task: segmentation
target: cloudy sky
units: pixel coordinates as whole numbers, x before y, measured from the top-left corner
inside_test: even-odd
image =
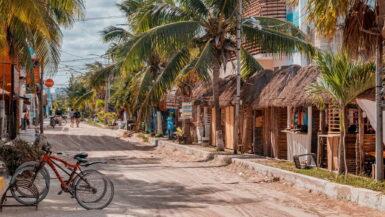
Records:
[[[86,16],[85,21],[76,22],[74,26],[70,29],[64,29],[63,32],[64,36],[63,40],[61,64],[59,66],[59,72],[54,76],[55,87],[62,87],[66,84],[71,73],[84,72],[84,64],[93,62],[97,60],[106,62],[107,61],[99,56],[103,55],[108,46],[101,41],[100,31],[106,27],[111,25],[124,24],[125,22],[123,15],[115,5],[121,1],[119,0],[85,0],[86,6]]]

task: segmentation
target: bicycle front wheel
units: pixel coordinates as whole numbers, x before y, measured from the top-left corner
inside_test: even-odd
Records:
[[[89,210],[96,209],[102,209],[108,206],[111,202],[114,196],[114,187],[112,181],[108,177],[97,171],[89,171],[84,176],[80,177],[75,185],[75,197],[78,203],[84,208]]]
[[[48,170],[44,167],[38,171],[35,177],[35,166],[26,166],[16,170],[15,174],[12,177],[10,183],[13,184],[17,182],[17,181],[21,181],[25,180],[30,182],[35,185],[38,191],[39,195],[38,202],[42,201],[47,195],[49,191],[50,177]],[[11,189],[11,193],[15,200],[22,204],[27,205],[32,205],[36,203],[36,198],[32,195],[30,190],[26,188],[20,188],[16,187],[16,188]]]

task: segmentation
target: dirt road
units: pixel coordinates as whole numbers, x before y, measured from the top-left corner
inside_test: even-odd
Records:
[[[217,162],[201,162],[182,156],[178,152],[170,153],[139,142],[126,142],[119,139],[117,131],[97,128],[83,124],[78,128],[72,128],[68,126],[47,131],[48,139],[54,144],[53,151],[63,152],[68,160],[73,154],[83,151],[88,151],[91,160],[101,160],[106,161],[110,163],[97,168],[112,178],[115,185],[115,197],[111,205],[104,210],[87,211],[82,208],[66,194],[58,196],[59,186],[56,179],[51,181],[52,185],[48,197],[41,203],[38,211],[28,208],[5,208],[0,216],[15,216],[38,217],[50,216],[54,217],[75,216],[105,217],[136,216],[189,216],[193,217],[204,216],[210,217],[221,216],[235,217],[240,216],[269,216],[273,217],[288,216],[368,216],[372,217],[385,216],[385,213],[362,207],[352,203],[329,198],[325,196],[293,188],[284,182],[272,182],[243,169],[224,165]]]

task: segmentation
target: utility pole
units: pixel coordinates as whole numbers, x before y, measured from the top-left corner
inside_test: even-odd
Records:
[[[234,127],[234,135],[233,139],[234,151],[233,149],[234,154],[237,154],[238,150],[238,146],[239,138],[238,140],[239,124],[240,103],[240,89],[241,83],[240,79],[241,65],[241,34],[242,14],[242,6],[243,8],[242,0],[239,0],[238,3],[239,3],[238,7],[237,22],[236,33],[237,49],[236,53],[237,59],[237,63],[236,84],[236,96],[235,109],[235,113],[234,122],[235,120]]]
[[[44,61],[39,62],[39,63],[41,66],[41,71],[40,84],[39,101],[39,114],[40,130],[40,134],[44,134],[44,119],[43,102],[43,94],[44,76]]]
[[[380,30],[380,34],[379,34],[377,43],[376,60],[376,94],[375,98],[376,102],[376,151],[376,181],[381,182],[384,178],[383,149],[383,109],[384,107],[382,98],[383,96],[382,69],[383,47],[383,42],[384,38],[381,30],[385,32],[384,26],[385,4],[385,0],[377,0],[378,15],[377,16],[377,24]]]

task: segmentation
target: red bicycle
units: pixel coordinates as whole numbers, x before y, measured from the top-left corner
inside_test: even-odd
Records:
[[[112,201],[114,194],[114,187],[112,181],[106,176],[98,171],[93,169],[84,170],[80,167],[88,167],[95,164],[105,163],[103,162],[88,162],[87,158],[88,154],[83,152],[74,156],[74,159],[77,160],[76,164],[71,164],[59,158],[52,155],[51,148],[48,143],[41,148],[45,153],[40,162],[31,161],[24,163],[18,167],[15,173],[12,177],[10,183],[15,183],[20,180],[27,180],[38,188],[39,193],[39,197],[37,201],[35,196],[25,189],[21,188],[14,188],[11,192],[14,198],[19,202],[25,205],[32,205],[43,200],[47,195],[49,191],[50,181],[50,174],[45,165],[49,165],[59,181],[61,185],[61,190],[58,194],[60,195],[63,192],[69,193],[72,197],[76,198],[77,202],[86,209],[102,209],[108,206]],[[61,172],[67,175],[68,179],[66,181],[56,168],[59,168]],[[59,165],[60,162],[64,167]]]

